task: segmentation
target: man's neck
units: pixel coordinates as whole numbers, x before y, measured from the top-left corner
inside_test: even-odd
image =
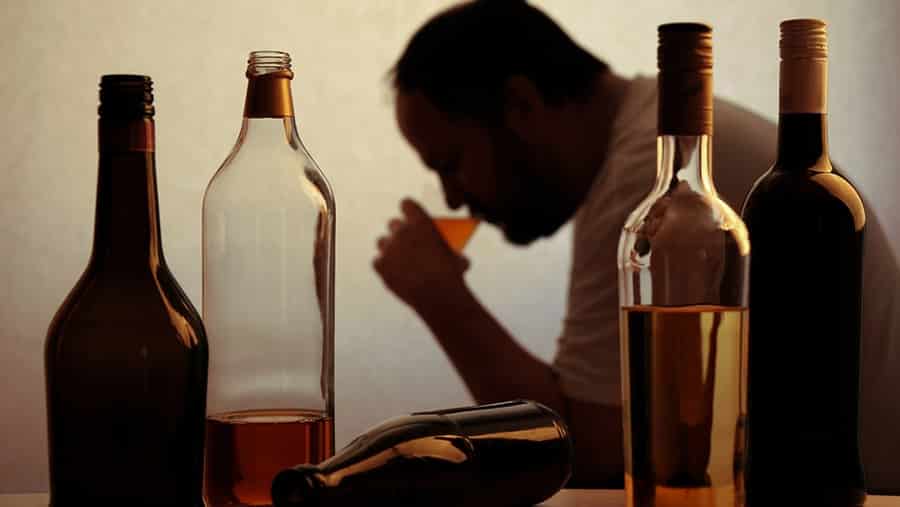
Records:
[[[616,117],[624,100],[630,81],[609,71],[597,76],[592,94],[585,103],[573,105],[570,112],[572,129],[567,134],[570,138],[569,155],[573,163],[570,167],[572,172],[567,175],[567,187],[570,199],[580,205],[586,197],[596,176],[599,174],[608,155],[612,132]]]

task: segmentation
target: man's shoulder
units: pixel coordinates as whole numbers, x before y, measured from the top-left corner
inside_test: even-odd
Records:
[[[714,104],[714,149],[727,149],[732,148],[740,151],[742,157],[762,158],[770,162],[777,148],[777,126],[773,121],[756,112],[736,103],[724,98],[716,97]]]
[[[777,149],[777,128],[775,123],[760,114],[727,99],[716,96],[714,107],[713,160],[715,184],[719,192],[735,210],[739,210],[746,195],[754,183],[773,163]]]
[[[714,99],[714,151],[740,151],[746,156],[770,160],[776,149],[777,135],[776,124],[770,119],[761,114],[730,99],[717,95]],[[635,136],[646,136],[655,142],[655,133],[658,103],[657,77],[638,74],[630,78],[629,90],[614,127],[619,141],[632,141],[624,143],[626,147],[639,147],[639,149],[651,149],[655,154],[655,146],[648,148],[647,143],[634,142]],[[615,152],[616,146],[610,146]]]
[[[776,125],[773,121],[758,113],[727,98],[716,96],[714,100],[714,120],[715,134],[719,136],[720,130],[724,130],[726,134],[730,131],[748,131],[757,132],[763,136],[775,140]]]

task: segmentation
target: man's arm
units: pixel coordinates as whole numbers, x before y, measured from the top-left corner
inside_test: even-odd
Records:
[[[415,304],[414,308],[432,332],[464,381],[474,398],[481,404],[524,397],[526,392],[531,398],[544,404],[562,414],[566,413],[565,401],[550,367],[532,355],[516,342],[513,338],[487,311],[464,284],[460,283],[451,289],[445,290],[440,299],[428,300]]]

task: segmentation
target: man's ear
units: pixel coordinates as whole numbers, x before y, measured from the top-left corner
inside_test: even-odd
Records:
[[[511,129],[519,136],[524,139],[531,139],[534,135],[535,129],[539,128],[547,106],[540,92],[533,81],[521,75],[515,75],[508,78],[504,87],[504,120],[507,127]]]

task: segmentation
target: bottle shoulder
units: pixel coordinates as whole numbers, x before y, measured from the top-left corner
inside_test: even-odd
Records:
[[[263,156],[242,155],[229,158],[216,172],[208,184],[204,194],[203,204],[205,208],[216,205],[225,205],[232,206],[242,203],[268,203],[272,205],[280,203],[286,204],[309,201],[317,207],[334,208],[334,198],[331,186],[324,174],[312,158],[292,152],[287,154],[275,154],[267,153]]]
[[[753,186],[745,202],[743,214],[746,220],[754,221],[766,216],[777,214],[807,215],[820,217],[824,214],[833,217],[843,216],[850,219],[857,230],[861,230],[865,226],[866,218],[864,203],[857,189],[837,170],[825,171],[808,170],[804,171],[788,170],[777,165],[761,176]]]
[[[620,303],[625,306],[651,304],[664,306],[710,304],[725,306],[741,306],[745,305],[744,274],[751,246],[746,225],[728,204],[719,198],[714,188],[708,185],[696,189],[683,180],[659,189],[633,213],[620,238],[617,259],[620,278]]]
[[[48,352],[63,341],[76,341],[88,345],[93,342],[112,340],[127,340],[131,337],[142,337],[146,340],[166,342],[172,339],[187,349],[207,349],[206,333],[198,313],[168,269],[163,264],[155,270],[113,271],[89,265],[57,311],[48,329],[46,346]]]
[[[655,237],[658,242],[668,237],[671,241],[681,242],[696,240],[700,238],[708,238],[710,233],[723,233],[734,237],[740,247],[746,243],[746,227],[738,213],[713,190],[700,192],[683,182],[669,189],[656,189],[647,196],[630,215],[624,226],[622,241],[635,240],[641,237]]]
[[[233,148],[208,183],[203,200],[204,209],[225,207],[232,208],[248,205],[280,208],[293,206],[304,201],[312,203],[314,207],[334,210],[334,197],[332,189],[324,172],[299,137],[293,118],[249,120],[245,118],[241,131]]]

